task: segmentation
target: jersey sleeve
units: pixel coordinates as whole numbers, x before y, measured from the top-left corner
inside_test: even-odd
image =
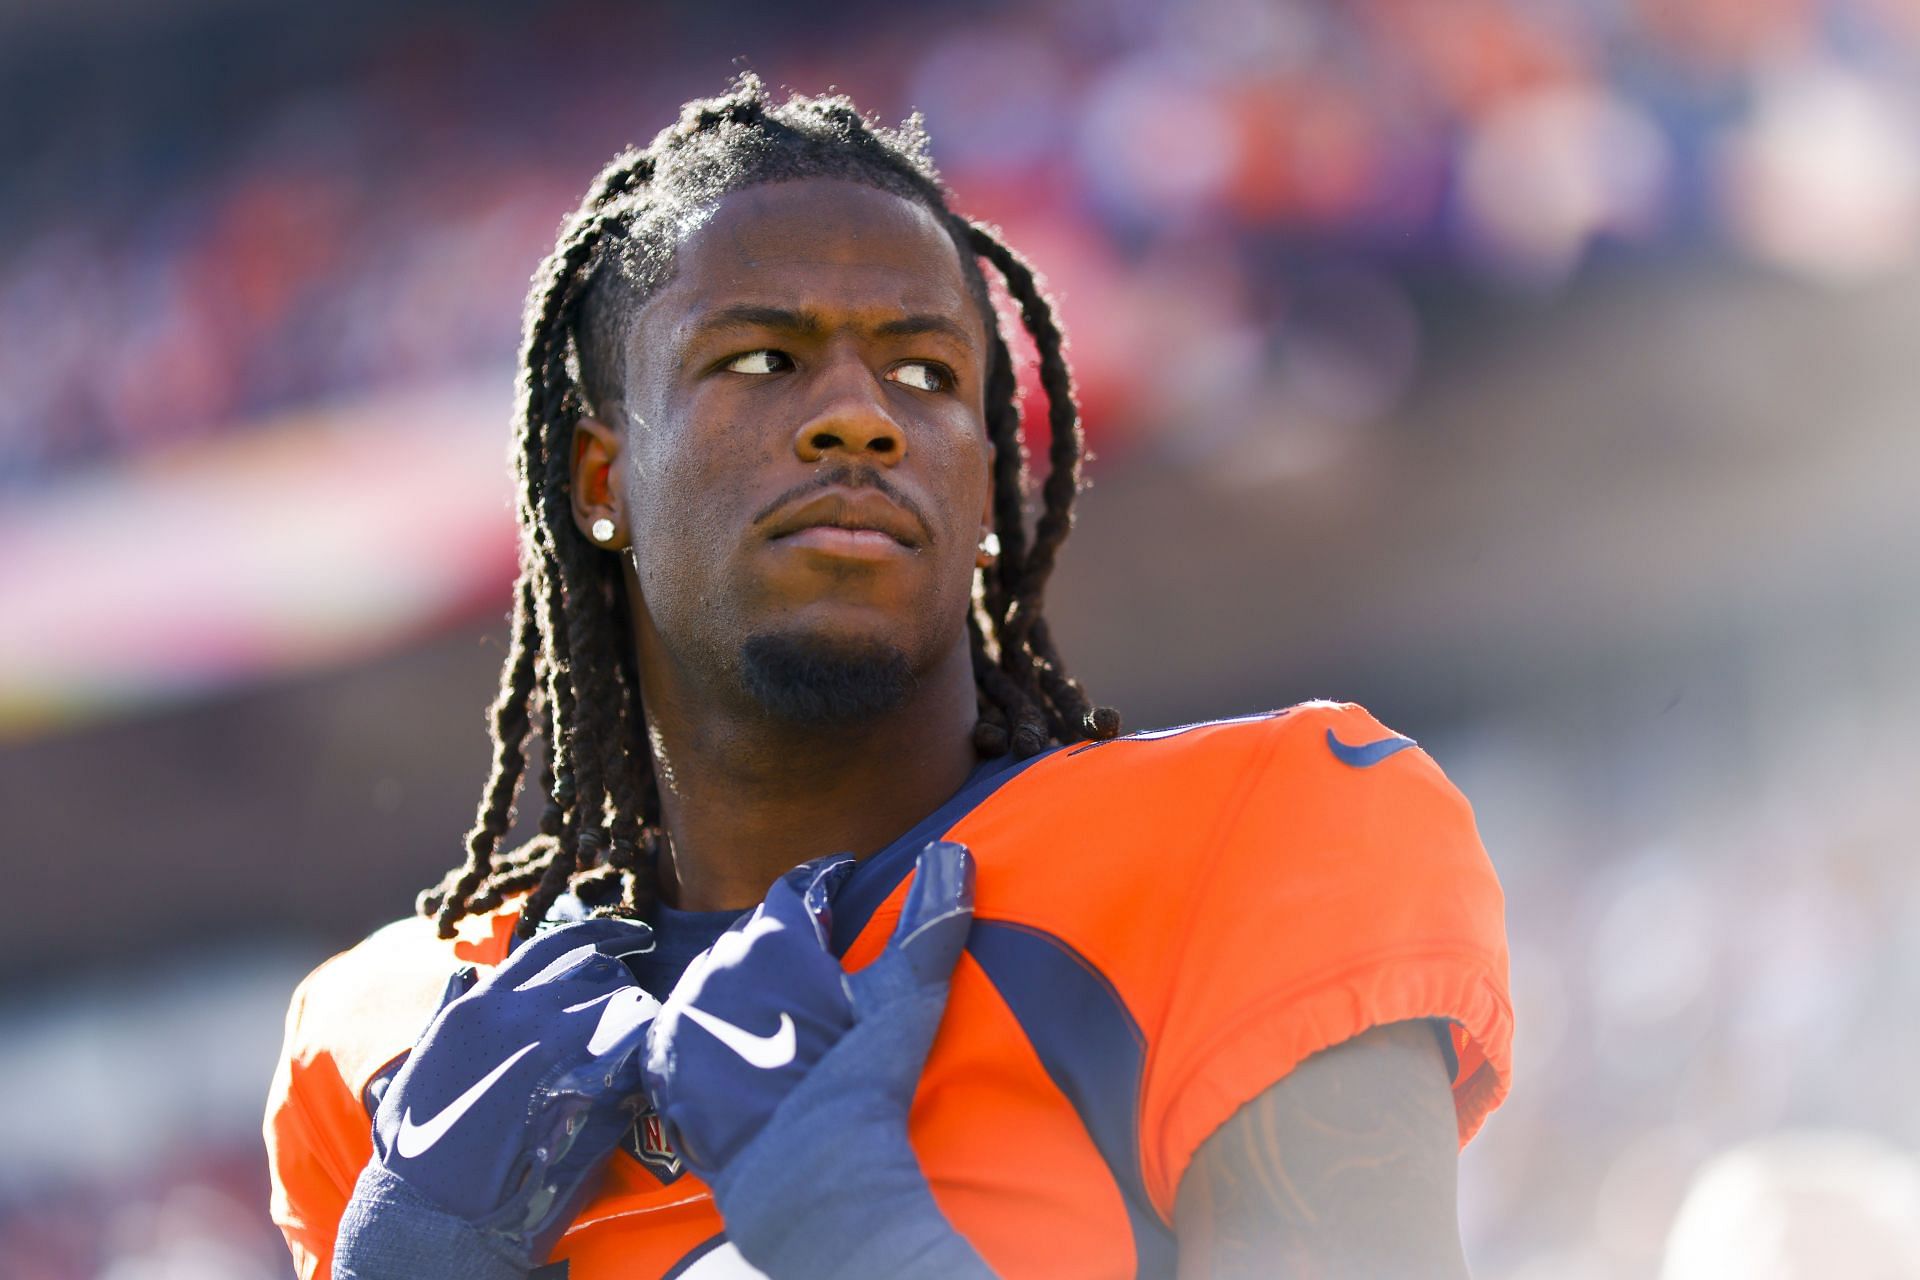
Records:
[[[315,1042],[306,1016],[310,988],[326,974],[326,965],[302,982],[289,1007],[283,1049],[269,1092],[264,1131],[271,1181],[270,1214],[286,1239],[300,1280],[324,1279],[330,1272],[333,1245],[341,1216],[360,1171],[371,1156],[370,1127],[358,1100],[341,1076],[333,1055]]]
[[[460,963],[491,965],[503,958],[516,916],[507,912],[464,922],[452,943],[439,941],[430,922],[415,918],[391,924],[316,968],[297,988],[289,1009],[282,1052],[269,1093],[264,1128],[271,1183],[270,1214],[286,1238],[301,1280],[328,1276],[339,1221],[359,1175],[372,1155],[371,1119],[362,1095],[368,1084],[409,1051],[437,1007],[448,977]]]
[[[1239,1109],[1310,1056],[1381,1024],[1428,1017],[1448,1023],[1457,1067],[1452,1081],[1460,1139],[1463,1145],[1506,1093],[1512,1032],[1503,897],[1466,800],[1425,753],[1353,705],[1313,704],[1260,727],[1265,743],[1250,753],[1237,789],[1197,847],[1188,892],[1178,895],[1162,1025],[1152,1029],[1141,1103],[1141,1157],[1147,1189],[1159,1210],[1170,1222],[1181,1177],[1200,1144]]]

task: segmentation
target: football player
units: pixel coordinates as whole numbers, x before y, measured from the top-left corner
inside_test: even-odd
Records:
[[[1502,897],[1466,803],[1425,753],[1354,705],[1319,703],[1131,737],[1067,675],[1041,607],[1080,478],[1080,433],[1061,334],[1035,273],[988,228],[952,212],[917,127],[882,129],[840,97],[773,99],[747,76],[603,170],[539,275],[527,310],[516,449],[523,554],[488,781],[464,862],[403,921],[320,967],[296,993],[267,1117],[274,1209],[302,1276],[1167,1275],[1464,1276],[1454,1197],[1457,1153],[1507,1091],[1511,1032]],[[1037,350],[1051,444],[1038,519],[1031,525],[1013,372],[984,271],[1000,276]],[[539,835],[502,849],[535,737],[547,758]]]

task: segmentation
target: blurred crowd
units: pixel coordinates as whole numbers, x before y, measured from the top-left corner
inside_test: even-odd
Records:
[[[819,26],[770,1],[652,6],[347,5],[332,45],[307,16],[282,29],[216,3],[115,36],[49,21],[0,46],[0,102],[30,119],[0,149],[0,503],[337,399],[481,380],[494,387],[512,365],[525,282],[592,172],[622,144],[645,141],[682,99],[722,88],[738,56],[775,86],[846,89],[870,112],[922,111],[960,208],[1001,224],[1061,293],[1095,448],[1104,460],[1196,454],[1255,415],[1353,431],[1393,416],[1429,357],[1435,301],[1491,291],[1550,301],[1598,260],[1721,262],[1830,287],[1888,276],[1920,260],[1920,4],[1913,0],[1077,0],[940,6],[912,19],[860,2]],[[1476,804],[1511,903],[1520,1086],[1463,1161],[1464,1234],[1478,1273],[1496,1280],[1603,1280],[1651,1273],[1680,1203],[1718,1155],[1780,1128],[1821,1128],[1820,1158],[1846,1168],[1911,1160],[1920,1132],[1899,1065],[1920,1060],[1920,993],[1920,894],[1910,859],[1919,756],[1886,700],[1914,690],[1905,656],[1800,698],[1762,645],[1693,738],[1575,730],[1610,714],[1605,699],[1461,722],[1427,744]],[[258,1113],[290,985],[319,955],[273,952],[165,968],[63,1007],[0,999],[0,1273],[12,1280],[265,1280],[289,1273],[264,1205]],[[1851,1138],[1893,1132],[1901,1149],[1859,1148]],[[347,493],[366,453],[324,481]]]
[[[1909,0],[1608,0],[1308,3],[1301,0],[1086,0],[942,6],[905,23],[866,21],[859,5],[833,24],[811,25],[775,5],[620,6],[573,1],[528,16],[512,6],[428,6],[326,21],[364,31],[331,59],[296,58],[317,18],[277,26],[229,8],[124,35],[57,30],[15,43],[6,96],[32,127],[14,131],[0,230],[0,491],[34,485],[66,467],[241,428],[288,404],[501,366],[511,359],[526,279],[592,171],[622,143],[645,140],[680,99],[722,87],[734,53],[777,85],[847,88],[871,111],[926,113],[944,170],[970,212],[1003,222],[1064,293],[1095,436],[1111,448],[1204,404],[1261,396],[1336,425],[1390,411],[1418,359],[1420,336],[1407,289],[1434,271],[1521,289],[1553,289],[1597,251],[1725,248],[1815,276],[1850,276],[1908,261],[1920,239],[1914,67],[1920,12]]]
[[[1760,660],[1716,699],[1673,738],[1622,743],[1603,730],[1609,709],[1576,701],[1542,723],[1489,722],[1433,749],[1473,801],[1508,895],[1516,1026],[1516,1091],[1462,1162],[1462,1208],[1475,1274],[1513,1280],[1884,1278],[1920,1275],[1920,1137],[1904,1067],[1920,1058],[1920,891],[1909,836],[1920,821],[1920,751],[1900,740],[1914,704],[1882,686],[1785,684]],[[1777,1184],[1803,1181],[1798,1197]]]

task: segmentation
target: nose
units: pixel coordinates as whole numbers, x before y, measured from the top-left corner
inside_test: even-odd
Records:
[[[794,434],[794,449],[801,462],[814,463],[837,451],[850,460],[894,466],[906,456],[906,437],[886,405],[884,386],[862,359],[851,357],[837,362],[840,367],[829,370],[818,405]]]

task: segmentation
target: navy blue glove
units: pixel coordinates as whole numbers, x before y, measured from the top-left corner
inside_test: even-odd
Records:
[[[430,1280],[434,1277],[519,1277],[541,1264],[594,1189],[605,1160],[631,1125],[642,1098],[641,1065],[646,1029],[660,1008],[617,957],[651,947],[652,930],[633,921],[591,920],[555,928],[524,944],[499,968],[475,984],[471,968],[455,975],[442,1006],[381,1100],[373,1125],[374,1153],[343,1216],[332,1271],[335,1280]]]
[[[910,1107],[972,919],[973,862],[965,846],[941,841],[921,852],[894,937],[873,965],[847,974],[829,951],[832,894],[854,866],[846,857],[804,864],[775,883],[762,904],[695,960],[667,1000],[649,1033],[645,1085],[679,1153],[712,1188],[731,1241],[749,1263],[774,1277],[991,1276],[991,1271],[938,1210],[906,1135]]]

